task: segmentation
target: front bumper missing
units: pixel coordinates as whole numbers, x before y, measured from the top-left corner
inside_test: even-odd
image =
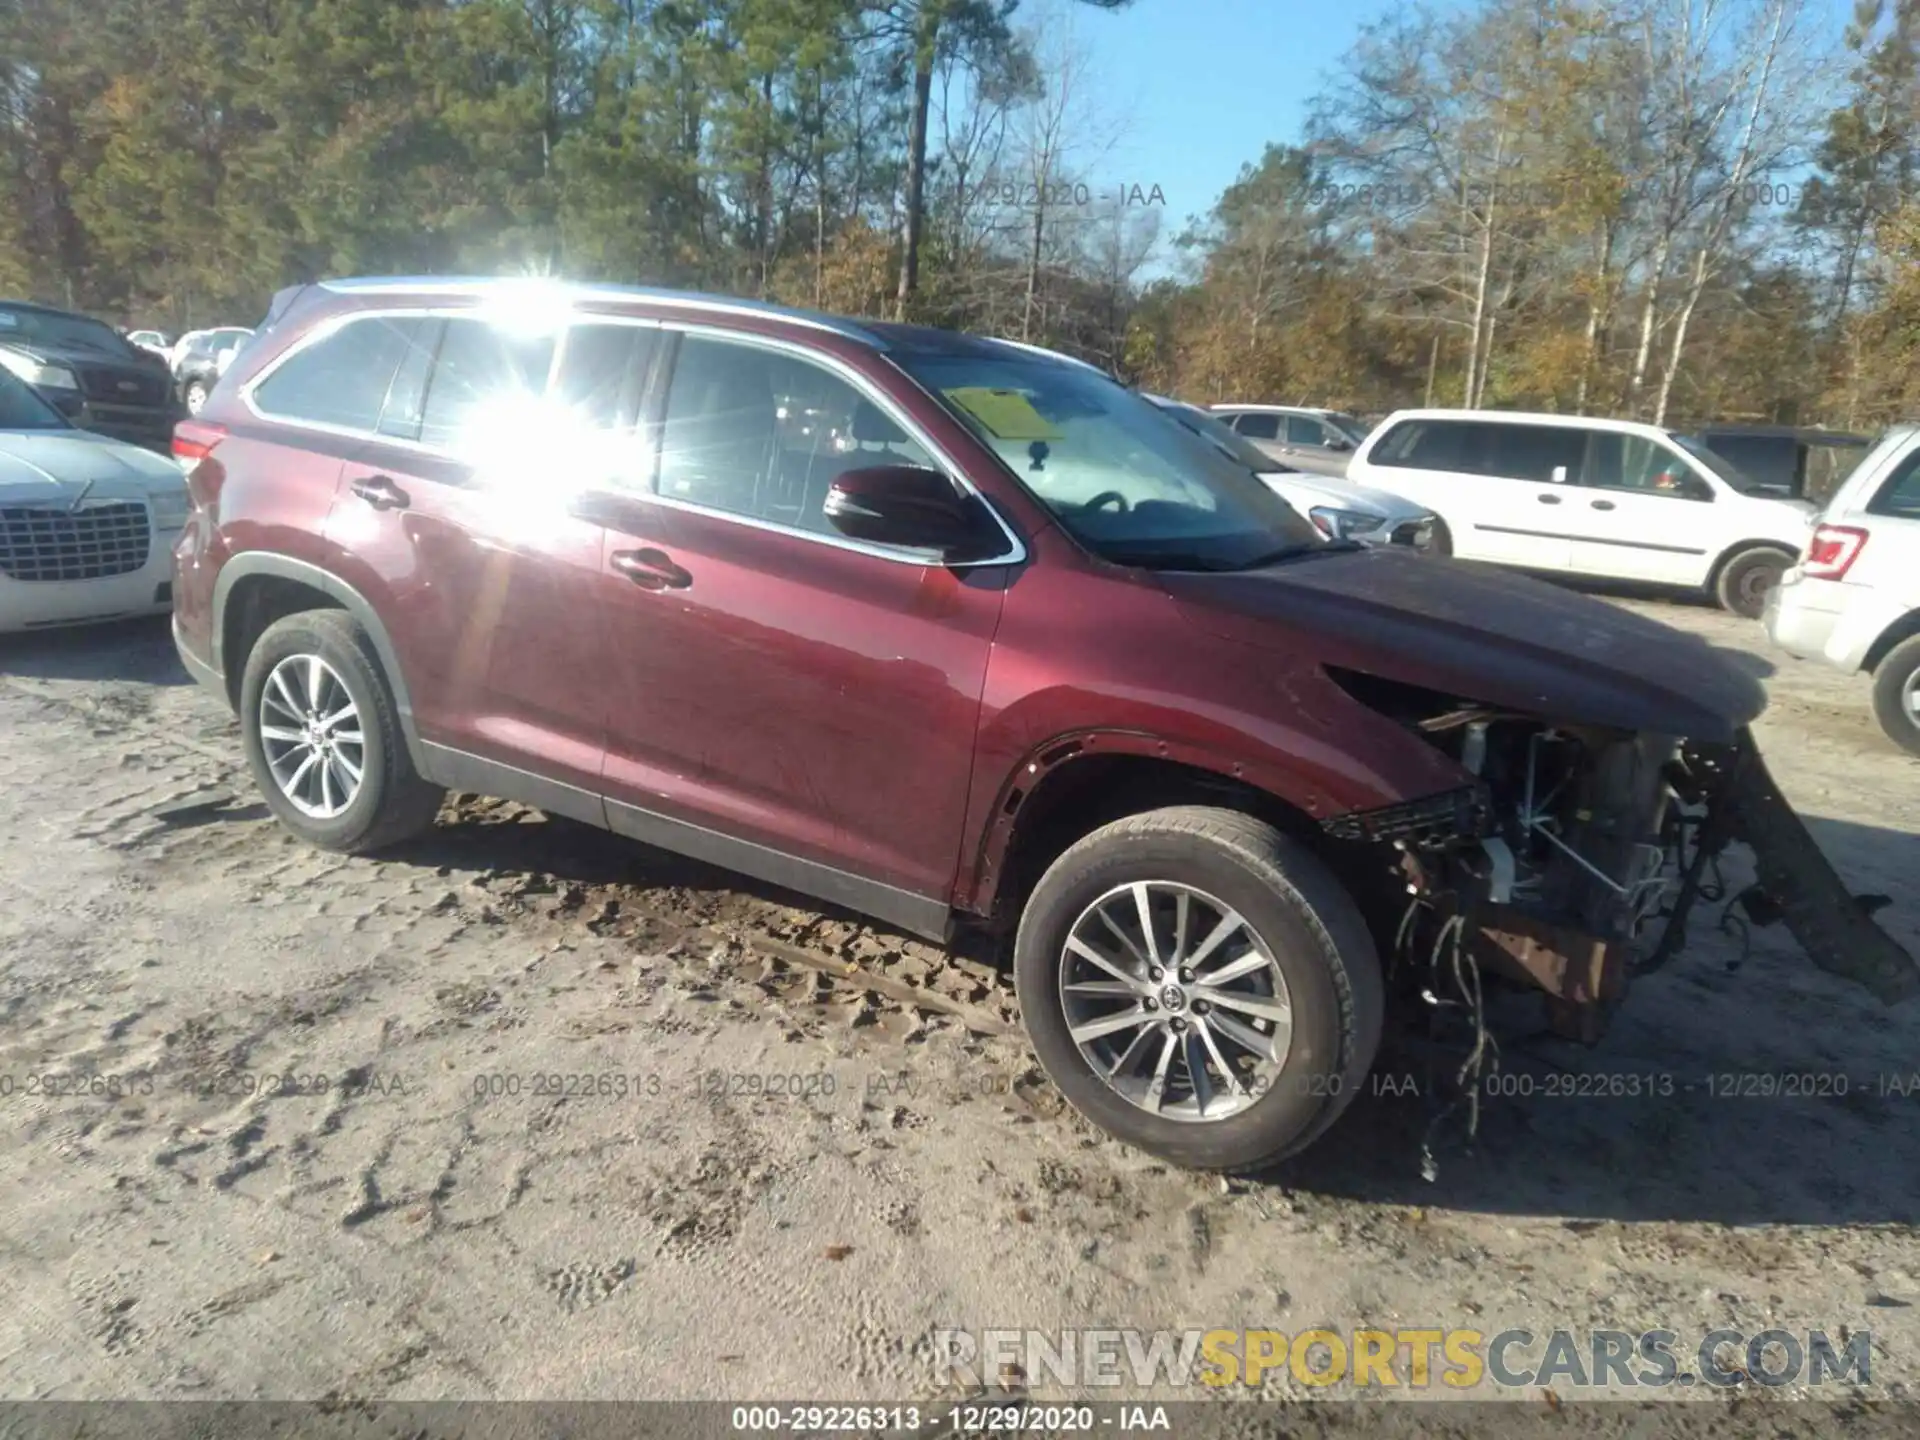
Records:
[[[1549,1028],[1567,1038],[1594,1044],[1632,979],[1662,968],[1686,947],[1688,919],[1712,862],[1731,840],[1751,848],[1759,884],[1741,897],[1754,924],[1762,913],[1782,919],[1814,965],[1862,987],[1885,1005],[1895,1005],[1920,993],[1920,963],[1882,929],[1847,887],[1773,781],[1750,731],[1743,729],[1732,745],[1684,745],[1668,772],[1676,798],[1696,812],[1678,831],[1678,884],[1656,943],[1645,955],[1634,941],[1597,935],[1492,899],[1433,893],[1434,872],[1413,853],[1427,846],[1469,843],[1487,834],[1489,797],[1478,787],[1328,820],[1323,827],[1335,839],[1395,846],[1414,895],[1459,919],[1461,942],[1477,967],[1545,993]]]

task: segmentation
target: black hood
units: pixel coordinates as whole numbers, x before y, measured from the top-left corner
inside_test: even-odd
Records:
[[[127,367],[166,372],[165,362],[147,352],[131,346],[123,352],[115,353],[82,346],[50,344],[37,340],[30,341],[0,333],[0,347],[23,356],[36,363],[58,365],[70,368],[96,366]]]
[[[1426,556],[1394,546],[1344,552],[1316,552],[1255,571],[1212,574],[1163,574],[1160,579],[1191,623],[1228,638],[1554,720],[1664,733],[1708,743],[1727,743],[1765,708],[1766,694],[1757,680],[1704,640],[1591,597],[1491,566]]]

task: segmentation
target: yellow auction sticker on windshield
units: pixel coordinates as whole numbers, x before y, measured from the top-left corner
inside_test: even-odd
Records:
[[[979,421],[995,438],[1010,441],[1058,440],[1062,433],[1037,412],[1025,394],[1014,390],[983,387],[961,387],[944,391],[945,395]]]

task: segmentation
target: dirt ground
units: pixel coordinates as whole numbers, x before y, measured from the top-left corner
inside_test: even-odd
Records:
[[[187,680],[159,623],[0,640],[0,1391],[6,1398],[757,1398],[899,1401],[938,1395],[933,1332],[1016,1327],[1629,1329],[1872,1332],[1872,1393],[1920,1399],[1920,1096],[1874,1086],[1920,1070],[1920,1012],[1892,1010],[1806,964],[1778,926],[1740,940],[1703,909],[1689,955],[1642,982],[1598,1050],[1541,1042],[1503,1055],[1506,1072],[1544,1080],[1566,1071],[1672,1076],[1668,1097],[1504,1099],[1488,1106],[1473,1155],[1447,1141],[1431,1184],[1417,1161],[1428,1108],[1415,1094],[1368,1094],[1315,1150],[1268,1181],[1230,1184],[1172,1170],[1104,1138],[1063,1108],[1018,1036],[1010,984],[993,969],[559,820],[463,796],[431,837],[389,860],[342,860],[293,843],[253,798],[232,719]],[[1757,626],[1693,605],[1630,603],[1733,649],[1767,679],[1773,702],[1758,729],[1774,773],[1854,890],[1892,896],[1881,922],[1920,949],[1920,767],[1878,734],[1864,683],[1771,652]],[[1726,1097],[1711,1075],[1823,1074],[1820,1096]],[[45,1075],[97,1077],[114,1093],[45,1093]],[[206,812],[154,813],[209,789],[235,798]],[[1306,1394],[1293,1377],[1271,1373],[1264,1395]]]

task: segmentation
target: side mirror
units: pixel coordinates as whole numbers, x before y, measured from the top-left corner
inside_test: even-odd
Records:
[[[961,558],[981,547],[985,525],[977,500],[962,496],[943,473],[929,468],[902,464],[882,464],[844,472],[832,483],[824,502],[824,515],[842,536],[871,543],[935,550],[950,558]]]
[[[1353,442],[1343,436],[1337,435],[1329,435],[1324,441],[1324,448],[1334,451],[1348,451],[1354,448]]]

